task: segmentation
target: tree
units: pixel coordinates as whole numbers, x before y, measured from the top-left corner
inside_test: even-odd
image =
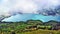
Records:
[[[27,20],[27,23],[31,25],[40,25],[44,23],[40,20]]]
[[[48,26],[50,26],[48,25],[52,26],[52,30],[55,28],[58,23],[57,21],[51,20],[52,21],[48,21],[48,22],[44,24]]]

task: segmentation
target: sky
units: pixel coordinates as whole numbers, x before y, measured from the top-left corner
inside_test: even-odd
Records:
[[[56,6],[60,5],[60,1],[59,3],[60,0],[0,0],[0,15],[8,15],[6,16],[13,14],[11,13],[16,13],[20,12],[25,13],[37,13],[38,10],[47,9],[52,8],[53,10]]]

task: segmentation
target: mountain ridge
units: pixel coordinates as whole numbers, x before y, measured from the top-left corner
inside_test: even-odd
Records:
[[[46,16],[39,14],[34,14],[28,13],[30,14],[26,13],[24,14],[17,14],[8,18],[3,19],[2,21],[10,22],[14,22],[25,21],[32,19],[35,20],[40,20],[44,22],[46,22],[52,20],[56,21],[60,21],[60,17],[59,19],[60,16]]]

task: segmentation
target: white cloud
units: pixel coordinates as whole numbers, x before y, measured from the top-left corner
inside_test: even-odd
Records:
[[[26,1],[23,0],[19,2],[16,3],[18,4],[14,5],[16,6],[12,8],[17,9],[19,9],[23,11],[23,13],[32,13],[32,12],[37,10],[37,5],[35,3],[28,1],[24,0]]]
[[[3,15],[6,11],[7,12],[17,10],[18,10],[18,9],[23,11],[23,13],[31,13],[37,10],[37,6],[34,2],[25,0],[2,0],[1,4],[0,2],[1,7],[0,5],[1,9],[0,7],[0,13],[1,11]]]
[[[42,8],[46,8],[53,7],[59,5],[59,0],[0,0],[0,15],[3,14],[5,15],[6,14],[11,11],[20,10],[21,10],[20,13],[22,11],[24,13],[30,13],[35,12],[36,14],[36,11],[42,9]]]

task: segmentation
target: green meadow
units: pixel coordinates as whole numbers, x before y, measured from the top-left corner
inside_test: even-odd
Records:
[[[45,22],[45,23],[39,20],[28,20],[25,22],[22,21],[18,22],[4,22],[0,23],[0,34],[60,34],[60,30],[57,25],[58,23],[59,25],[59,22],[53,21]]]

